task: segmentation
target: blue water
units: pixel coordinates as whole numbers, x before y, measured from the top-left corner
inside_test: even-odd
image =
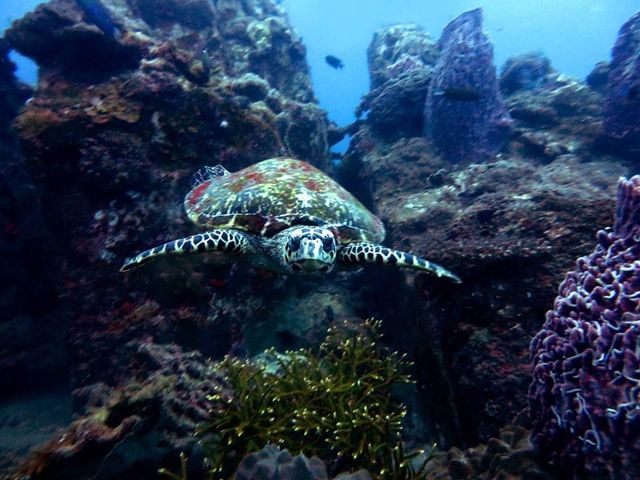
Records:
[[[466,0],[437,1],[429,0],[285,0],[281,3],[288,12],[291,22],[302,36],[307,49],[316,95],[322,107],[328,111],[331,119],[341,126],[354,120],[354,111],[362,95],[368,91],[369,82],[367,68],[366,49],[375,30],[384,25],[401,22],[420,23],[436,40],[447,22],[466,10],[482,6],[485,14],[485,27],[494,43],[496,66],[501,66],[507,57],[534,50],[542,50],[551,60],[556,69],[568,75],[584,79],[597,61],[608,60],[619,28],[631,15],[640,9],[640,0],[537,0],[533,1],[489,0],[482,2]],[[34,0],[1,0],[0,5],[0,29],[4,30],[13,21],[42,2]],[[20,78],[31,83],[35,82],[36,70],[31,62],[16,56]],[[335,70],[325,63],[324,57],[331,53],[344,61],[344,70]]]

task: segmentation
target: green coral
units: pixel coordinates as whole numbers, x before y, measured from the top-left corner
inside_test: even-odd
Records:
[[[405,454],[400,437],[402,420],[407,410],[392,399],[391,390],[395,384],[412,382],[408,373],[410,364],[396,353],[390,353],[380,345],[380,322],[368,320],[355,330],[332,328],[317,354],[310,350],[287,351],[285,355],[268,352],[278,364],[278,372],[250,361],[227,358],[220,364],[226,373],[231,393],[224,389],[209,399],[215,402],[208,425],[200,431],[209,455],[211,471],[217,478],[228,478],[245,455],[260,449],[269,443],[310,456],[315,455],[342,471],[366,468],[376,479],[412,479],[421,476],[422,468],[415,470],[410,460],[421,452]]]

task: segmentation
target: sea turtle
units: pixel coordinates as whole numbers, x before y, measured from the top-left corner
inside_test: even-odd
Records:
[[[205,232],[175,240],[142,252],[126,260],[120,271],[129,270],[159,256],[196,252],[223,252],[256,266],[282,274],[328,273],[336,267],[350,267],[373,263],[424,270],[460,282],[459,277],[440,266],[412,254],[391,249],[378,244],[385,236],[384,224],[347,191],[324,173],[305,162],[291,158],[271,158],[231,174],[221,166],[205,167],[196,174],[191,191],[185,197],[184,206],[188,217]]]

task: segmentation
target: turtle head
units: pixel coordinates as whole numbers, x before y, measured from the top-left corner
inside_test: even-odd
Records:
[[[283,260],[287,267],[294,273],[328,273],[333,269],[337,250],[336,239],[334,233],[327,228],[319,227],[302,226],[300,227],[293,227],[284,232],[283,253]]]

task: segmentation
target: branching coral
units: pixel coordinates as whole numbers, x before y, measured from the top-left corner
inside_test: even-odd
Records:
[[[417,452],[409,455],[404,452],[400,437],[402,419],[406,412],[405,408],[392,400],[391,389],[394,384],[411,382],[408,372],[409,364],[395,352],[390,354],[380,345],[379,322],[367,321],[356,332],[332,327],[318,354],[305,350],[288,352],[284,355],[274,355],[279,371],[275,372],[251,362],[227,357],[222,363],[233,391],[232,396],[222,392],[211,397],[217,404],[212,410],[209,424],[201,430],[210,457],[213,473],[222,478],[228,476],[244,455],[260,449],[267,443],[276,444],[293,452],[302,452],[309,456],[317,456],[329,463],[332,469],[343,470],[365,468],[377,478],[384,479],[416,478],[418,474],[411,464],[411,459]]]

